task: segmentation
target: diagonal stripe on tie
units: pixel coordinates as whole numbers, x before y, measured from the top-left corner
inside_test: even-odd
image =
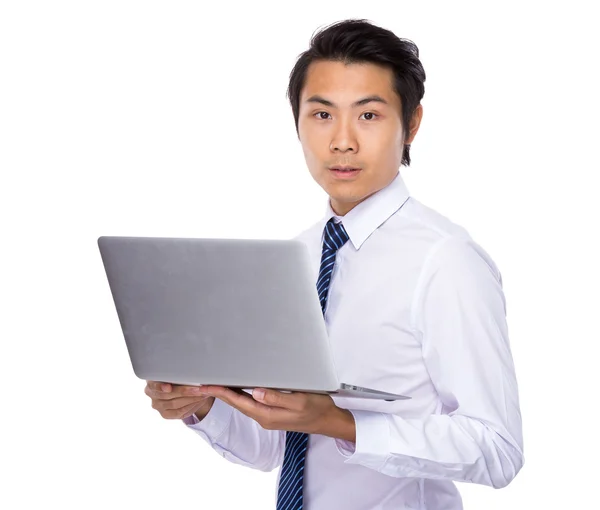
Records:
[[[285,453],[280,475],[276,510],[301,510],[303,506],[303,493],[304,467],[309,436],[305,433],[293,431],[287,431],[286,436]],[[341,223],[336,223],[332,217],[325,226],[323,233],[322,253],[319,276],[317,280],[317,290],[323,313],[325,313],[329,288],[334,267],[337,251],[348,241],[349,237]]]

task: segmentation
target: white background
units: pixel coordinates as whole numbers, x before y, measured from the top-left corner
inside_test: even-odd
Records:
[[[95,240],[102,235],[291,238],[323,215],[326,196],[308,175],[285,94],[289,73],[316,28],[349,17],[366,18],[418,43],[427,76],[423,123],[410,152],[414,163],[401,171],[413,196],[465,227],[496,261],[504,277],[510,335],[520,389],[527,463],[516,479],[504,490],[460,483],[466,509],[592,508],[597,502],[599,444],[597,431],[599,312],[598,187],[598,37],[592,2],[341,2],[223,2],[217,7],[200,2],[119,1],[2,2],[0,7],[1,331],[1,508],[14,509],[57,507],[66,509],[143,508],[272,508],[276,471],[267,474],[228,463],[180,422],[162,419],[143,392],[144,384],[133,374]]]

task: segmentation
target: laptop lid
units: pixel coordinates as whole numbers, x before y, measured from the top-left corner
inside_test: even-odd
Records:
[[[249,240],[102,236],[97,241],[134,372],[141,379],[193,385],[209,384],[250,388],[255,386],[305,391],[335,391],[340,387],[329,348],[327,333],[311,271],[307,247],[300,240]]]

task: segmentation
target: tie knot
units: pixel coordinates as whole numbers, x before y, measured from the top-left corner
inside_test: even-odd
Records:
[[[330,250],[335,252],[341,248],[349,239],[349,237],[342,223],[336,223],[334,218],[331,218],[327,223],[324,230],[324,248],[326,247]]]

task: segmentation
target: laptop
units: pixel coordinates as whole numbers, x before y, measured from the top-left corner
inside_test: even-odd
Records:
[[[316,287],[308,249],[300,240],[219,239],[101,236],[97,242],[134,373],[138,378],[184,385],[218,385],[246,391],[259,386],[289,392],[309,392],[356,398],[401,400],[409,397],[338,380]]]

